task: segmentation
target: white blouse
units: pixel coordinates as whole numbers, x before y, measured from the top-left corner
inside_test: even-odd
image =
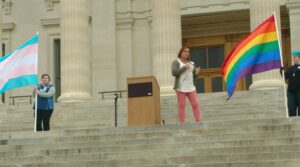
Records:
[[[179,82],[179,89],[177,89],[177,91],[184,92],[191,92],[196,90],[196,89],[193,82],[193,75],[194,65],[191,65],[194,63],[188,63],[190,64],[190,68],[188,69],[180,75]],[[185,66],[187,64],[183,63],[179,58],[178,61],[180,63],[180,67],[178,68],[181,68]]]

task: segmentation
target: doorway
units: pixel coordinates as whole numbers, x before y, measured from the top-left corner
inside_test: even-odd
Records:
[[[53,40],[54,52],[54,78],[56,91],[55,96],[55,101],[57,102],[58,97],[60,97],[61,93],[61,44],[60,39],[55,39]]]

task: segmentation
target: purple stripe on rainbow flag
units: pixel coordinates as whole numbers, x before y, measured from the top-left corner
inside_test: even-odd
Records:
[[[281,66],[281,60],[279,59],[277,60],[276,60],[268,62],[262,64],[258,64],[254,65],[251,72],[252,72],[251,74],[261,73],[262,72],[278,68],[282,67]],[[244,72],[243,70],[242,73]]]
[[[239,74],[237,78],[239,78],[237,79],[250,75],[248,74],[253,74],[260,73],[265,71],[274,69],[282,67],[281,66],[281,60],[279,59],[280,60],[269,61],[271,62],[266,62],[261,64],[257,64],[252,67],[243,69]],[[232,96],[234,89],[234,87],[229,88],[229,90],[232,90],[228,92],[229,97]],[[232,84],[228,86],[236,86]],[[232,82],[237,82],[237,80],[236,80]]]

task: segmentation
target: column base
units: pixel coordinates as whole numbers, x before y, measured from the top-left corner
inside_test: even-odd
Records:
[[[249,89],[252,90],[259,90],[274,89],[281,88],[283,87],[285,83],[284,84],[283,80],[262,80],[258,81],[254,81],[250,86]]]
[[[58,100],[59,103],[64,103],[79,102],[89,100],[93,99],[92,98],[90,94],[74,93],[70,94],[65,94],[59,97]]]

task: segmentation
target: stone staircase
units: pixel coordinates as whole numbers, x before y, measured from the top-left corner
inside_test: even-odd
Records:
[[[96,167],[101,166],[114,167],[199,167],[300,167],[300,161],[298,157],[300,150],[300,120],[296,118],[286,118],[283,90],[266,90],[264,91],[252,91],[236,92],[230,101],[226,101],[226,93],[199,94],[199,101],[203,119],[200,125],[194,123],[191,108],[187,104],[187,124],[179,125],[177,119],[177,104],[175,96],[161,96],[161,118],[166,121],[166,125],[127,127],[127,98],[119,99],[118,104],[118,128],[114,127],[114,100],[94,101],[77,104],[56,104],[56,108],[51,121],[51,132],[32,132],[33,126],[33,112],[30,105],[17,107],[1,106],[0,111],[0,167]]]

